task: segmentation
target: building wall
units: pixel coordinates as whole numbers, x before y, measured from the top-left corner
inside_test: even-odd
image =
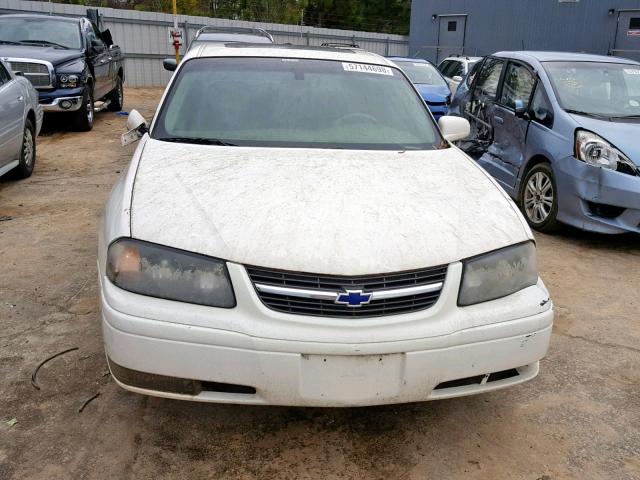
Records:
[[[432,15],[467,14],[464,55],[482,56],[501,50],[539,50],[568,51],[607,54],[614,48],[619,9],[640,9],[640,0],[421,0],[413,0],[412,5],[409,50],[411,56],[419,56],[435,62],[438,44],[439,19],[432,19]],[[615,9],[615,13],[610,16],[609,9]]]
[[[125,85],[137,87],[150,86],[165,86],[170,77],[170,72],[165,71],[162,66],[162,59],[173,56],[173,50],[169,38],[169,27],[173,25],[173,17],[169,14],[107,8],[99,8],[106,28],[110,29],[114,40],[122,49],[125,54]],[[204,25],[252,27],[264,29],[271,33],[276,43],[287,43],[318,46],[325,42],[356,43],[362,48],[382,55],[397,56],[406,56],[408,51],[408,38],[404,36],[367,32],[307,27],[292,25],[237,21],[205,17],[178,15],[179,25],[185,33],[183,42],[186,46],[197,30]],[[86,6],[22,0],[0,0],[0,14],[19,13],[47,13],[51,10],[55,14],[71,16],[86,16]],[[86,2],[95,4],[100,2]]]

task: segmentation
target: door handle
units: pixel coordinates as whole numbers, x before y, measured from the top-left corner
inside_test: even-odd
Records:
[[[107,57],[107,60],[110,61],[112,60],[112,57]]]
[[[22,102],[24,100],[24,96],[20,95],[17,97],[17,101],[20,102]]]
[[[501,125],[504,124],[504,120],[503,118],[498,116],[494,116],[494,121],[497,123]]]

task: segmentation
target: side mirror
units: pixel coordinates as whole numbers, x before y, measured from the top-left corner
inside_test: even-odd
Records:
[[[13,71],[14,75],[22,77],[24,77],[24,73],[21,71]]]
[[[459,83],[463,81],[463,77],[458,75],[458,76],[451,77],[453,78],[451,79],[455,82]]]
[[[439,119],[438,124],[443,136],[447,141],[452,142],[467,138],[470,134],[471,127],[469,121],[463,118],[454,116],[444,116]]]
[[[91,40],[91,50],[95,52],[100,53],[104,51],[105,49],[105,44],[100,40],[95,38]]]
[[[176,59],[172,58],[167,58],[163,60],[163,66],[165,70],[170,71],[175,71],[177,67],[177,63]]]
[[[129,114],[126,124],[128,131],[121,136],[121,141],[123,147],[138,140],[148,131],[148,127],[147,122],[143,116],[138,111],[134,109]]]
[[[527,113],[527,109],[524,104],[525,103],[521,100],[515,100],[514,104],[514,108],[515,116],[519,118],[524,118]]]

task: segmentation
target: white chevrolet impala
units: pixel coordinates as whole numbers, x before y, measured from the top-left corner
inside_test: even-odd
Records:
[[[553,319],[552,303],[536,268],[536,249],[532,234],[515,205],[487,174],[451,143],[469,134],[466,119],[444,117],[438,126],[404,74],[384,58],[355,49],[205,44],[190,51],[176,70],[150,126],[134,110],[124,142],[141,137],[130,165],[110,194],[99,242],[99,270],[105,350],[114,380],[125,389],[144,394],[196,401],[311,406],[353,406],[421,401],[479,393],[514,385],[535,378],[549,343]]]

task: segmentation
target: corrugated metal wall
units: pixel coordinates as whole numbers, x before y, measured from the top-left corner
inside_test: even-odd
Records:
[[[439,24],[448,15],[467,15],[464,50],[465,55],[486,55],[502,50],[544,50],[582,52],[601,54],[616,53],[615,46],[619,14],[628,9],[640,9],[640,0],[412,0],[410,54],[434,60],[439,46]]]
[[[104,8],[100,8],[106,27],[110,29],[115,43],[120,45],[126,56],[126,86],[164,86],[171,75],[162,68],[162,58],[173,56],[173,48],[170,43],[169,28],[173,23],[173,15],[158,13]],[[263,28],[272,34],[276,43],[288,43],[304,45],[319,45],[325,42],[356,42],[361,48],[383,55],[407,56],[408,48],[408,37],[367,32],[339,30],[278,24],[236,21],[204,17],[179,15],[179,25],[187,32],[183,41],[186,45],[199,28],[205,25],[226,26],[239,26]],[[50,3],[22,0],[0,0],[0,13],[39,12],[49,12]],[[51,4],[53,13],[74,16],[85,16],[87,6],[55,4]]]

